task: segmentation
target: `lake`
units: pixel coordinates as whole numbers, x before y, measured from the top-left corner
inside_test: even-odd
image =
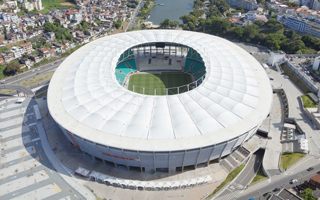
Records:
[[[150,13],[150,18],[146,20],[153,22],[153,24],[158,25],[165,19],[167,18],[171,20],[176,20],[181,21],[179,17],[187,14],[192,11],[193,7],[194,0],[155,0],[156,5]]]

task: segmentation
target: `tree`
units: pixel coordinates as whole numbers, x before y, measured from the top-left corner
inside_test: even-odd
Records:
[[[160,24],[160,28],[168,29],[173,28],[175,28],[179,26],[179,22],[175,20],[172,20],[167,19],[163,20]]]
[[[283,25],[274,18],[269,19],[271,20],[267,20],[269,21],[265,23],[263,27],[265,32],[273,33],[276,32],[283,32],[284,30],[284,29]]]
[[[302,193],[301,195],[304,200],[316,200],[316,199],[313,195],[313,190],[309,188],[306,188]]]
[[[305,49],[305,45],[301,39],[299,38],[296,38],[292,39],[287,39],[283,40],[283,41],[281,45],[281,49],[288,53],[292,54],[296,53],[300,50]]]
[[[16,60],[15,60],[11,62],[7,65],[6,66],[3,72],[4,75],[9,76],[14,75],[18,72],[20,71],[20,65],[18,61]]]
[[[78,28],[82,31],[84,31],[82,32],[88,31],[89,27],[90,29],[90,24],[89,23],[85,21],[81,21],[81,22],[82,23],[78,24]]]
[[[4,53],[9,51],[9,48],[5,46],[1,46],[3,47],[0,47],[0,53]]]
[[[122,21],[118,19],[118,21],[117,19],[114,23],[114,27],[117,29],[119,29],[122,25]]]
[[[246,42],[250,42],[255,40],[255,39],[259,33],[259,30],[257,25],[253,24],[252,25],[248,25],[244,27],[243,37]]]
[[[273,50],[280,50],[282,41],[284,38],[283,34],[277,33],[271,33],[267,35],[265,39],[264,44],[269,48]]]
[[[230,7],[228,3],[224,0],[211,0],[212,4],[217,7],[221,14],[223,14],[230,9]]]
[[[199,23],[198,18],[191,14],[187,15],[185,15],[180,17],[180,19],[181,19],[183,23],[182,27],[184,28],[182,29],[191,30],[191,31],[195,30]]]
[[[51,23],[47,22],[44,24],[44,28],[45,32],[54,32],[57,40],[62,41],[68,40],[69,41],[73,39],[73,37],[69,29],[65,28],[61,25],[57,23]]]
[[[132,1],[128,1],[127,6],[130,8],[136,8],[138,4],[138,1],[134,0]]]
[[[260,4],[265,4],[265,0],[257,0],[257,3]]]
[[[229,35],[234,38],[240,39],[242,38],[244,33],[244,29],[243,28],[239,26],[237,26],[230,28],[228,31],[228,35]]]
[[[302,39],[303,43],[304,42],[307,47],[315,49],[316,51],[320,51],[320,39],[316,38],[315,37],[306,35],[307,36],[303,36]]]
[[[233,39],[238,39],[242,41],[263,45],[273,50],[282,50],[288,53],[316,53],[316,51],[320,51],[320,39],[310,36],[302,36],[294,31],[286,29],[281,23],[276,20],[276,16],[271,17],[268,22],[255,22],[252,24],[244,26],[239,26],[230,22],[225,16],[225,12],[229,9],[229,5],[224,6],[225,0],[210,0],[211,4],[209,8],[209,12],[206,12],[206,18],[203,18],[201,14],[203,10],[197,7],[202,4],[204,0],[196,0],[196,4],[193,12],[179,18],[183,21],[181,27],[186,30],[200,31]],[[169,20],[167,20],[162,23],[162,28],[169,27]]]
[[[222,19],[224,18],[216,17],[211,17],[211,18],[207,20],[205,24],[206,24],[206,30],[210,33],[218,35],[224,35],[230,27],[231,25],[229,21]]]
[[[209,11],[208,15],[209,17],[213,16],[218,17],[218,16],[222,16],[222,14],[216,6],[211,6],[209,7]]]
[[[203,1],[201,0],[195,0],[193,6],[193,10],[197,10],[202,8],[203,6]]]
[[[188,14],[190,15],[185,15],[180,17],[180,18],[184,24],[190,23],[190,22],[194,24],[196,24],[198,20],[197,19],[194,15]]]
[[[144,3],[143,7],[140,9],[140,11],[139,15],[143,17],[143,18],[147,17],[147,16],[149,13],[153,2],[152,1],[154,0],[146,0]]]

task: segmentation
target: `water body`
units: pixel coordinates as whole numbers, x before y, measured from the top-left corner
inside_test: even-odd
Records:
[[[180,17],[187,14],[192,11],[193,7],[194,0],[155,0],[156,5],[153,9],[150,14],[150,18],[146,20],[153,22],[151,23],[158,25],[159,25],[162,21],[166,19],[182,21],[178,18]]]

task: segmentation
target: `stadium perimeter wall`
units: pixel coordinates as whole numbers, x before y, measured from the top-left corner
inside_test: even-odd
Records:
[[[188,169],[196,168],[200,165],[207,165],[212,161],[219,160],[228,155],[240,146],[255,134],[259,126],[258,126],[247,132],[237,137],[219,144],[214,144],[210,146],[193,149],[188,149],[177,151],[157,152],[122,149],[103,145],[82,138],[68,131],[60,126],[60,127],[64,134],[73,145],[94,159],[99,159],[106,163],[116,166],[123,166],[128,168],[148,172],[153,172],[157,171],[168,172],[184,171],[187,167]]]

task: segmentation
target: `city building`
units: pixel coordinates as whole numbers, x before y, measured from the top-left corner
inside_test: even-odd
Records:
[[[310,179],[309,183],[313,185],[317,188],[320,188],[320,175],[318,174],[313,176],[310,178]]]
[[[302,200],[302,198],[301,198],[295,194],[291,191],[285,188],[282,188],[280,192],[276,193],[278,192],[272,194],[270,198],[267,199],[269,200]]]
[[[260,125],[268,115],[272,104],[272,91],[269,79],[260,63],[247,52],[233,43],[218,37],[201,33],[177,30],[145,30],[122,33],[98,39],[82,47],[67,58],[59,67],[51,80],[48,91],[48,107],[51,115],[68,139],[75,147],[104,162],[137,170],[150,172],[155,171],[180,171],[186,168],[193,168],[227,156],[255,134]],[[205,70],[205,78],[198,84],[194,85],[190,91],[174,95],[144,95],[130,91],[119,83],[115,68],[119,59],[130,54],[132,48],[144,50],[138,45],[153,44],[154,53],[163,52],[166,45],[174,52],[183,46],[194,50],[202,57]]]
[[[318,0],[300,0],[300,5],[302,6],[306,6],[311,9],[316,10],[320,10],[320,1]]]
[[[311,0],[310,8],[314,10],[320,10],[320,1],[318,0]]]
[[[320,23],[318,22],[305,19],[304,19],[300,17],[288,15],[281,15],[283,16],[278,16],[277,19],[280,22],[285,26],[296,31],[314,36],[319,37],[320,37]]]
[[[28,11],[37,10],[42,10],[43,8],[42,4],[42,0],[33,0],[27,1],[29,0],[24,0],[22,4],[24,8],[28,10]]]
[[[22,5],[23,5],[23,6],[26,10],[30,11],[34,10],[34,8],[33,3],[29,2],[30,1],[25,0]]]
[[[316,57],[314,61],[312,69],[315,71],[319,71],[320,69],[320,56],[318,57]]]
[[[14,47],[11,48],[11,51],[14,55],[15,60],[17,58],[23,57],[22,56],[25,52],[25,50],[23,48],[14,46]]]
[[[301,138],[297,140],[297,145],[298,143],[296,150],[297,148],[297,152],[306,153],[310,152],[309,151],[308,140],[304,138]]]
[[[30,54],[31,54],[33,50],[32,45],[32,43],[30,42],[25,42],[27,41],[23,42],[20,46],[22,48],[23,48],[25,53]]]
[[[43,8],[42,4],[42,0],[33,0],[33,5],[36,10],[42,10]]]

